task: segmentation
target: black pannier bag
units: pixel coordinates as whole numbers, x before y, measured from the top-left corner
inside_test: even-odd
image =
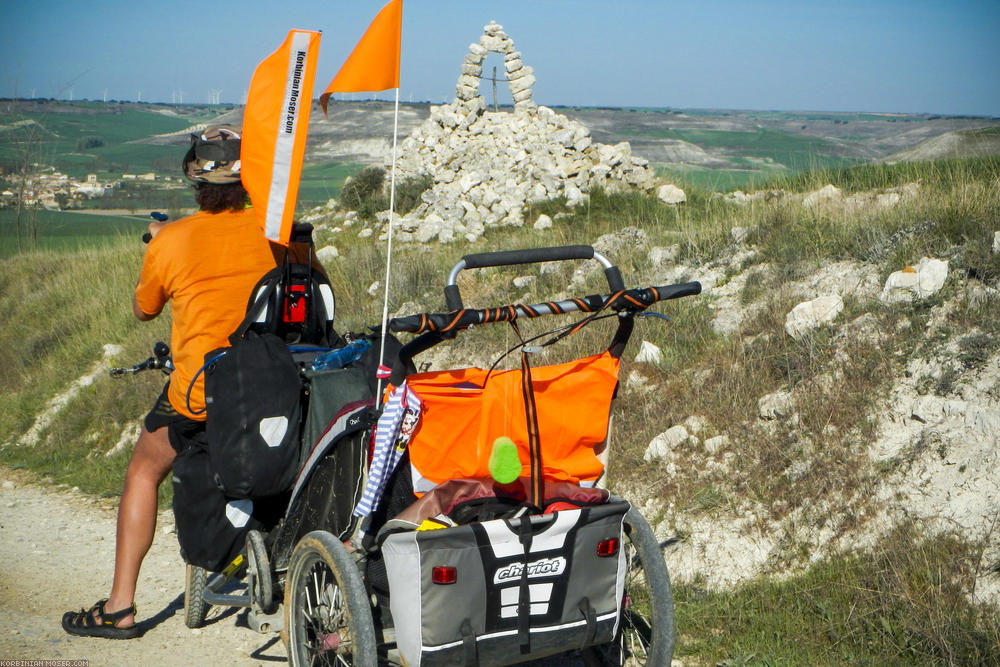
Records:
[[[249,499],[228,499],[216,483],[209,460],[208,450],[196,444],[178,454],[173,462],[173,506],[177,535],[183,559],[188,563],[212,571],[220,571],[233,560],[242,548],[248,531],[262,526],[254,516],[254,502]]]
[[[230,497],[250,498],[274,495],[287,490],[294,481],[299,457],[299,438],[301,425],[302,377],[285,342],[273,334],[259,334],[249,330],[243,337],[233,336],[231,347],[209,353],[214,360],[205,369],[205,390],[207,410],[206,430],[212,467],[219,487]]]

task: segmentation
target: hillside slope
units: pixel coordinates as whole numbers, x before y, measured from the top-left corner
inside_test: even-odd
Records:
[[[968,157],[986,157],[1000,154],[1000,131],[996,128],[977,130],[951,131],[923,141],[913,147],[882,158],[887,163],[922,161]]]

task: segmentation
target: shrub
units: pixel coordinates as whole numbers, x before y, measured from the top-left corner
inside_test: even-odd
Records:
[[[375,212],[386,207],[378,205],[383,199],[381,192],[386,173],[382,167],[371,166],[363,169],[345,183],[341,190],[341,202],[344,207],[357,211],[361,218],[372,218]]]
[[[79,139],[77,143],[77,150],[87,150],[104,146],[104,140],[99,136],[86,136]]]

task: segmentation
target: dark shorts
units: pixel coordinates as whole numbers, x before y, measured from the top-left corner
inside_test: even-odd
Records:
[[[167,427],[170,445],[178,453],[196,444],[205,445],[205,422],[192,420],[176,411],[167,399],[168,382],[164,387],[149,413],[145,416],[144,423],[146,430],[151,432],[161,428]]]

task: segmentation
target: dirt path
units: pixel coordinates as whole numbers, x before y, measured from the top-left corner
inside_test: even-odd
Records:
[[[243,612],[211,616],[205,628],[189,630],[183,620],[184,565],[179,555],[171,512],[162,513],[152,548],[143,566],[136,602],[144,635],[128,642],[69,636],[59,625],[63,612],[90,605],[108,594],[113,569],[115,502],[97,499],[69,490],[52,490],[34,482],[27,474],[0,468],[0,616],[0,659],[38,659],[89,660],[89,667],[152,665],[270,665],[287,662],[284,648],[277,634],[262,635],[247,627]]]

